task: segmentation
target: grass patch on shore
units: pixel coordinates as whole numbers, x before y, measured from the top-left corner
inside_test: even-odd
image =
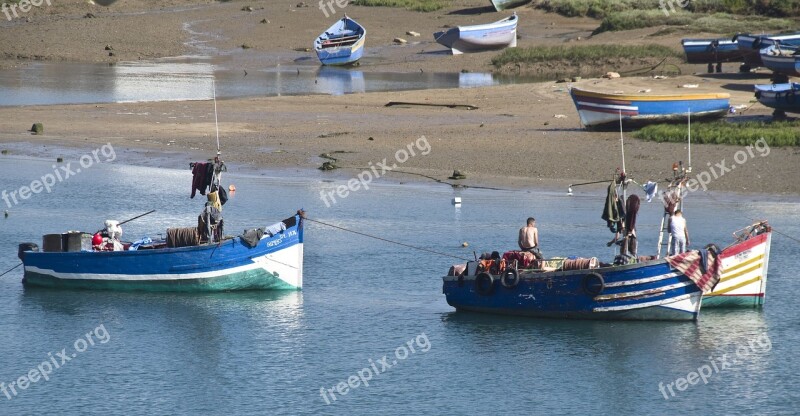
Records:
[[[709,15],[685,12],[672,13],[668,16],[664,15],[663,11],[657,10],[630,10],[610,13],[603,20],[600,25],[594,32],[595,34],[607,31],[617,31],[659,26],[682,26],[690,31],[699,32],[707,32],[731,35],[738,33],[774,32],[790,30],[798,25],[794,20],[779,18],[771,18],[760,16],[739,16],[722,13]]]
[[[716,121],[714,122],[692,124],[692,142],[704,144],[724,144],[746,146],[752,144],[763,137],[769,146],[800,146],[800,121],[742,122],[734,122]],[[680,124],[659,124],[645,127],[634,133],[635,137],[645,141],[666,142],[677,142],[684,143],[687,139],[687,126]]]
[[[447,6],[446,2],[442,0],[351,0],[349,4],[374,7],[388,7],[403,8],[411,11],[430,12],[439,10]]]
[[[507,64],[531,64],[558,61],[567,61],[577,65],[583,63],[592,63],[623,58],[648,58],[683,57],[682,53],[668,47],[660,45],[627,45],[602,44],[598,45],[556,46],[538,46],[523,48],[507,48],[500,54],[492,59],[491,63],[496,67],[501,67]]]
[[[681,9],[679,2],[675,0],[666,0],[662,3],[658,0],[534,0],[532,4],[536,8],[570,17],[579,16],[586,16],[601,19],[613,13],[634,10],[646,10],[658,11],[663,18],[668,17],[660,7],[664,7],[671,15]],[[723,13],[754,16],[753,15],[784,17],[796,16],[800,14],[800,0],[691,0],[684,11],[698,13]]]

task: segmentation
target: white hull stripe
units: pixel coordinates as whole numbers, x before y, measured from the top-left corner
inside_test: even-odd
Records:
[[[615,294],[601,295],[595,297],[594,300],[597,301],[618,300],[648,295],[653,295],[665,292],[674,289],[688,286],[695,284],[690,279],[689,281],[681,282],[660,287],[637,291],[628,292]]]
[[[681,274],[677,272],[672,272],[666,274],[645,278],[623,281],[606,283],[604,287],[614,287],[641,284],[653,282],[669,278],[675,277]]]
[[[623,110],[634,111],[638,111],[638,106],[627,106],[623,105],[605,104],[601,104],[593,102],[577,101],[578,105],[590,107],[594,107],[612,109]]]
[[[682,301],[694,297],[699,297],[701,296],[700,292],[690,294],[685,294],[677,297],[655,301],[630,305],[606,307],[600,307],[592,309],[595,312],[600,312],[619,311],[645,308],[655,306],[661,306]],[[688,312],[696,312],[698,308],[694,310],[688,309],[679,309]]]

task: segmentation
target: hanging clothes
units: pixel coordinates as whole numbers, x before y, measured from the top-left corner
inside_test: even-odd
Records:
[[[191,198],[194,198],[196,194],[196,191],[200,191],[200,195],[205,195],[205,191],[211,178],[208,174],[208,167],[209,163],[196,162],[192,171],[193,177],[191,194]]]
[[[646,194],[646,201],[650,203],[657,193],[658,189],[658,185],[657,182],[649,181],[643,186],[643,189]]]
[[[608,188],[608,192],[603,212],[600,218],[607,222],[607,225],[612,232],[619,232],[622,227],[624,219],[624,207],[617,194],[616,185],[612,182]]]
[[[228,199],[228,196],[226,191],[224,187],[219,187],[218,192],[220,204],[224,206]]]
[[[635,229],[636,225],[636,220],[638,212],[640,205],[640,199],[636,194],[629,196],[626,202],[625,223],[625,227],[628,233],[632,233]]]
[[[208,204],[212,207],[221,212],[222,208],[218,192],[214,191],[215,192],[210,192],[207,194]]]

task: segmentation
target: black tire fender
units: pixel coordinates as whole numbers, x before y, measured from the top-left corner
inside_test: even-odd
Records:
[[[519,274],[517,270],[513,268],[509,267],[503,273],[500,279],[500,282],[505,288],[512,289],[517,286],[520,280]]]
[[[599,273],[593,272],[584,276],[582,282],[582,287],[584,291],[588,294],[592,296],[596,296],[602,293],[605,287],[604,277]]]
[[[475,286],[476,292],[480,294],[485,296],[489,296],[493,294],[495,289],[494,284],[494,279],[488,272],[482,272],[476,276],[475,281]]]

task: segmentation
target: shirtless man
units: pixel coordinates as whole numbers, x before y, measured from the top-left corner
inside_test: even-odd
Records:
[[[535,225],[535,220],[532,216],[527,219],[527,225],[521,228],[519,232],[518,244],[521,250],[530,252],[539,255],[539,241],[538,230]]]

